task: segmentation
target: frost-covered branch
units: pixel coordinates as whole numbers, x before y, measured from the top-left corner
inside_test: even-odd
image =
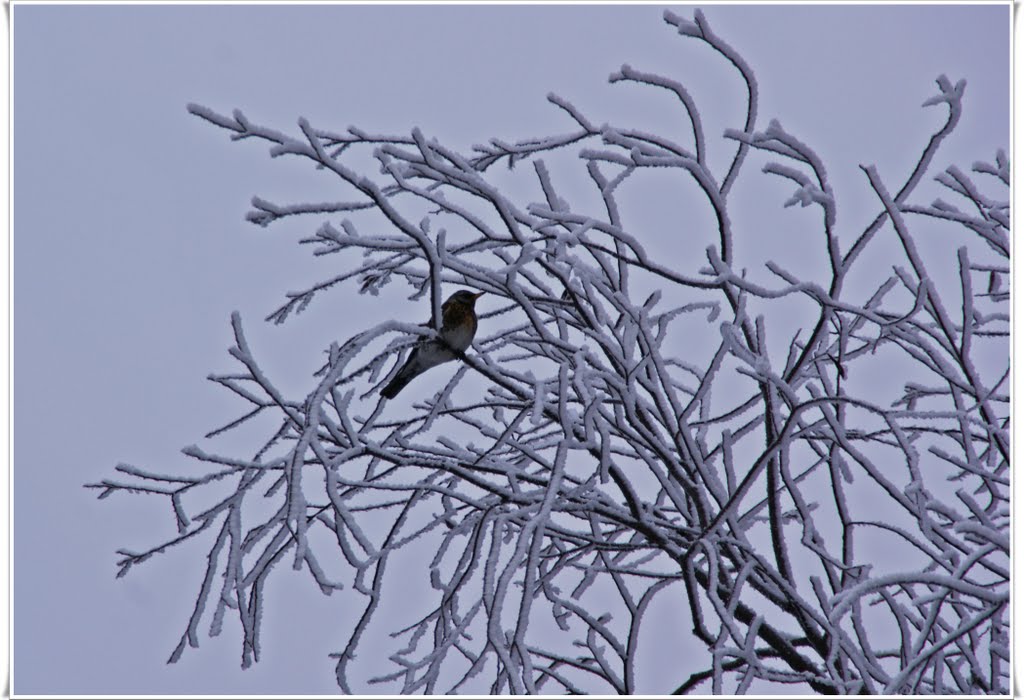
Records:
[[[952,164],[935,176],[956,201],[922,203],[916,193],[960,118],[965,83],[938,78],[939,95],[925,104],[948,108],[947,123],[921,143],[916,165],[891,185],[870,165],[861,166],[881,211],[862,232],[845,230],[822,157],[777,121],[757,127],[758,87],[751,68],[698,11],[692,21],[666,12],[665,21],[740,72],[747,108],[722,135],[739,146],[725,169],[708,155],[709,126],[682,81],[625,65],[610,80],[675,94],[674,113],[690,127],[691,142],[595,122],[562,96],[548,96],[570,131],[516,141],[496,139],[465,154],[416,129],[402,136],[324,130],[303,119],[292,133],[263,126],[236,110],[231,117],[195,104],[188,111],[241,140],[264,144],[272,155],[303,158],[337,183],[336,202],[277,204],[256,196],[248,220],[266,227],[285,217],[312,220],[305,244],[336,261],[337,273],[293,293],[267,318],[281,324],[313,303],[355,304],[349,296],[402,286],[435,326],[371,321],[331,348],[308,388],[297,393],[277,384],[248,342],[240,315],[233,315],[235,373],[210,377],[246,403],[242,413],[207,437],[270,421],[265,438],[243,459],[192,446],[185,452],[209,471],[184,478],[121,465],[118,476],[92,485],[103,497],[122,492],[169,498],[177,534],[143,552],[122,552],[120,574],[190,538],[211,541],[194,608],[171,662],[199,643],[198,625],[207,618],[219,635],[229,612],[238,619],[244,666],[259,660],[265,586],[284,557],[322,592],[362,607],[334,656],[341,691],[540,693],[708,692],[722,693],[771,688],[834,694],[1007,692],[1009,565],[1008,163],[1004,152],[966,172]],[[773,258],[746,269],[760,232],[736,228],[737,177],[783,179],[797,190],[779,204],[819,207],[824,270],[796,270]],[[680,177],[705,199],[715,222],[702,258],[667,259],[653,231],[643,229],[633,186],[639,173]],[[440,331],[441,302],[457,288],[483,292],[476,340],[452,362],[429,371],[441,387],[424,398],[378,396],[397,358]],[[641,655],[654,643],[679,649],[680,665],[655,681],[639,675]],[[922,252],[937,233],[920,222],[941,222],[950,275]],[[598,213],[570,200],[579,183],[594,190]],[[688,622],[667,629],[660,617],[668,605]],[[369,648],[376,629],[391,633],[391,649]],[[865,270],[869,246],[892,265]],[[410,604],[395,607],[396,576]],[[741,166],[762,157],[761,173]]]

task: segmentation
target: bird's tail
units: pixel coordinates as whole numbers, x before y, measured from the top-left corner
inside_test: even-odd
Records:
[[[389,383],[380,392],[383,397],[387,399],[392,399],[415,377],[425,369],[423,360],[421,356],[422,345],[414,348],[411,352],[408,358]],[[427,364],[428,367],[433,365]]]
[[[408,384],[412,377],[403,372],[399,372],[379,393],[386,399],[392,399]]]

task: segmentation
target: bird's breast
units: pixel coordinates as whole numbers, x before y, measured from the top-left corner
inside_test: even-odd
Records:
[[[445,341],[451,346],[457,350],[463,352],[469,347],[473,339],[476,328],[476,323],[464,323],[450,329],[446,329],[443,335]]]

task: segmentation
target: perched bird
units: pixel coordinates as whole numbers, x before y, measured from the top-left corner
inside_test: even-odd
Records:
[[[379,393],[387,399],[392,399],[416,376],[437,365],[456,359],[456,352],[464,352],[470,345],[477,329],[478,321],[474,306],[477,299],[483,294],[460,290],[451,295],[442,305],[442,323],[440,331],[440,339],[424,339],[413,349],[405,363],[390,382]],[[433,326],[433,319],[428,325]]]

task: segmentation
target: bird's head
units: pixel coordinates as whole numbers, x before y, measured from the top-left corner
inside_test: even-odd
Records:
[[[450,297],[449,302],[452,302],[460,304],[465,304],[471,307],[475,305],[476,300],[483,295],[483,292],[476,293],[465,290],[459,290]]]

